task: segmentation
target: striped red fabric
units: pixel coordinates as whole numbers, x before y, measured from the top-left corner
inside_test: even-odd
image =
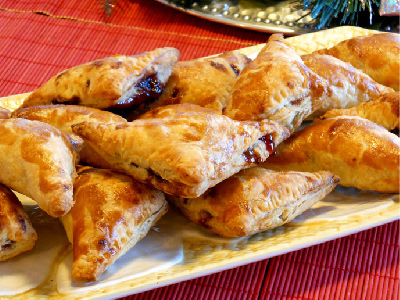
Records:
[[[119,0],[112,17],[105,16],[100,1],[95,0],[46,0],[0,1],[0,96],[4,96],[31,91],[60,71],[77,64],[115,54],[133,54],[164,46],[176,47],[180,50],[182,60],[209,55],[261,43],[268,38],[267,34],[227,26],[192,17],[151,0]],[[248,265],[127,297],[121,299],[294,299],[298,300],[313,299],[399,299],[399,220],[379,227],[319,245]]]
[[[178,48],[181,52],[181,60],[204,56],[241,48],[255,43],[252,39],[240,39],[233,36],[225,35],[225,41],[215,34],[206,39],[197,28],[190,37],[188,33],[181,32],[149,31],[143,28],[137,28],[114,26],[103,23],[89,23],[65,19],[61,19],[30,13],[17,13],[9,11],[0,11],[0,42],[3,47],[0,51],[0,80],[3,82],[0,97],[18,93],[28,92],[36,88],[54,75],[68,67],[92,60],[116,54],[125,54],[129,55],[139,53],[161,47],[169,46]],[[259,36],[260,42],[266,38],[265,34]],[[12,61],[13,67],[8,66]]]
[[[259,299],[299,299],[303,300],[310,299],[399,299],[399,266],[398,262],[399,244],[399,221],[392,223],[316,246],[271,259],[271,265]]]
[[[242,47],[263,42],[268,38],[268,34],[217,24],[200,18],[189,16],[189,15],[152,0],[137,0],[133,1],[125,0],[119,0],[111,16],[106,15],[102,6],[101,1],[59,0],[44,1],[38,0],[28,1],[10,1],[0,0],[0,9],[7,11],[26,13],[39,12],[50,15],[54,18],[64,18],[99,24],[106,24],[110,26],[118,26],[126,28],[145,30],[150,38],[153,34],[162,32],[165,36],[164,39],[169,39],[171,35],[183,35],[186,37],[198,37],[204,40],[204,47],[208,44],[207,40],[218,40],[224,43],[228,42],[241,44]]]
[[[269,263],[268,259],[263,261],[236,268],[196,279],[176,284],[123,298],[120,299],[129,300],[154,299],[243,299],[254,300],[258,299]]]

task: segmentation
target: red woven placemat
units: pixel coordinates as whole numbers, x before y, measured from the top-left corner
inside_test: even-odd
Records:
[[[267,35],[222,25],[192,17],[167,7],[155,11],[154,6],[162,5],[150,0],[127,1],[118,0],[121,10],[116,10],[111,18],[104,15],[98,1],[0,1],[0,96],[31,91],[51,77],[64,69],[80,63],[115,54],[133,54],[159,47],[170,46],[178,48],[182,52],[181,60],[223,52],[263,42],[267,39]],[[249,265],[128,297],[126,299],[394,299],[399,299],[399,223],[398,221],[347,237]]]
[[[120,299],[128,300],[151,299],[243,299],[254,300],[258,299],[259,295],[264,279],[264,275],[268,267],[268,259],[260,262],[251,264],[211,275],[192,280],[187,281],[162,288],[155,289],[147,292],[126,297]]]
[[[123,27],[100,23],[94,23],[57,18],[31,13],[23,13],[8,11],[0,11],[0,43],[3,47],[0,51],[0,81],[2,85],[0,96],[5,96],[13,94],[31,91],[59,72],[74,65],[115,54],[125,54],[129,55],[167,46],[178,48],[181,52],[181,60],[204,56],[241,48],[255,43],[253,39],[244,39],[224,34],[224,39],[217,33],[208,32],[208,37],[204,37],[198,28],[191,33],[182,25],[181,30],[173,33],[157,30],[151,31],[145,28]],[[260,43],[267,35],[259,35]]]
[[[123,0],[119,0],[111,16],[106,15],[102,6],[101,1],[93,0],[89,1],[71,0],[54,0],[44,1],[40,0],[10,1],[0,0],[0,9],[7,11],[26,13],[30,13],[39,12],[50,16],[53,18],[63,18],[86,22],[106,24],[113,26],[120,26],[126,28],[146,30],[150,36],[154,33],[161,32],[165,34],[164,39],[169,39],[171,35],[183,35],[185,38],[191,36],[196,37],[200,37],[204,40],[208,39],[241,44],[242,47],[264,42],[266,41],[269,35],[267,34],[219,24],[213,22],[189,15],[153,0],[137,0],[133,1]]]
[[[398,259],[399,245],[399,221],[358,233],[353,235],[272,259],[270,269],[263,288],[260,299],[383,299],[398,299],[399,293],[399,263]]]

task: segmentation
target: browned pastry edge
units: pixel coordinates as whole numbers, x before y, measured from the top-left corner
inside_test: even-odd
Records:
[[[33,248],[37,239],[37,235],[28,216],[21,203],[13,192],[4,185],[0,184],[0,262],[16,256]]]
[[[315,53],[324,54],[328,54],[340,59],[351,64],[356,68],[361,70],[377,82],[384,85],[392,88],[397,91],[399,90],[400,62],[400,33],[380,33],[361,36],[345,40],[330,48],[316,51]]]
[[[340,116],[333,118],[327,119],[316,122],[295,133],[277,147],[276,155],[269,157],[261,166],[275,170],[292,170],[312,172],[320,170],[328,170],[341,178],[340,184],[344,186],[353,187],[363,190],[375,191],[385,193],[399,193],[399,185],[400,138],[378,125],[368,120],[355,116]]]
[[[368,101],[361,103],[358,106],[347,109],[332,109],[319,118],[322,119],[326,119],[335,117],[340,116],[358,116],[369,120],[379,125],[384,127],[390,131],[395,129],[399,129],[399,119],[400,113],[399,109],[400,92],[391,92],[393,93],[388,93],[377,96]]]
[[[339,179],[330,172],[322,171],[311,173],[290,171],[286,172],[277,172],[258,167],[243,170],[210,189],[204,194],[198,198],[168,198],[187,218],[197,224],[206,228],[223,237],[242,237],[247,236],[283,225],[302,213],[333,190]]]
[[[0,181],[15,190],[31,198],[37,202],[40,208],[53,217],[58,217],[68,212],[73,204],[72,192],[73,186],[73,181],[76,175],[75,170],[75,164],[78,159],[78,153],[82,146],[83,140],[75,135],[68,135],[53,127],[43,122],[20,119],[0,119],[0,147],[2,152],[9,152],[6,156],[2,156],[0,166],[2,171],[0,174]]]
[[[128,175],[110,170],[93,168],[86,166],[78,166],[78,176],[74,184],[74,195],[75,205],[67,215],[61,218],[69,240],[73,245],[73,256],[72,275],[74,279],[85,282],[96,281],[103,272],[117,259],[123,255],[148,233],[152,225],[168,211],[168,205],[163,193],[136,181]]]

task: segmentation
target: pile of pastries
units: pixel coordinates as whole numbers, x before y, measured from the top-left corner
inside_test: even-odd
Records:
[[[388,32],[346,40],[332,48],[301,56],[279,35],[272,35],[254,61],[237,51],[227,52],[217,56],[179,62],[179,50],[172,48],[162,48],[133,56],[113,56],[73,67],[58,74],[29,95],[20,108],[12,112],[5,109],[0,110],[0,228],[0,262],[33,248],[37,235],[28,217],[12,189],[35,200],[40,208],[52,217],[60,219],[73,246],[72,278],[81,281],[95,281],[113,262],[136,244],[167,211],[169,203],[176,206],[188,219],[224,237],[248,236],[287,223],[332,191],[337,184],[369,191],[399,193],[399,169],[400,141],[396,131],[399,127],[399,92],[400,36]]]

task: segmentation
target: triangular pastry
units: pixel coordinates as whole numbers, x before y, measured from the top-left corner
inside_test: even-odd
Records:
[[[177,63],[174,68],[163,93],[159,99],[149,106],[153,108],[165,105],[188,103],[195,104],[204,107],[210,108],[220,113],[225,107],[233,85],[237,77],[245,66],[251,60],[244,55],[233,51],[224,53],[214,57],[200,58],[188,61],[182,61]]]
[[[41,209],[48,213],[50,216],[57,217],[67,213],[73,204],[73,182],[76,174],[75,169],[75,165],[78,153],[82,145],[82,140],[77,137],[70,136],[51,126],[41,122],[22,119],[5,119],[0,121],[0,161],[0,182],[12,189],[25,195],[36,201]]]
[[[247,236],[283,225],[302,213],[333,190],[339,179],[330,172],[323,171],[312,173],[290,171],[286,172],[277,172],[258,167],[243,170],[210,189],[204,194],[198,198],[174,198],[170,199],[188,219],[224,237],[242,237]]]
[[[234,85],[224,113],[225,114],[235,120],[259,120],[268,118],[276,121],[285,126],[292,132],[298,127],[305,118],[318,108],[319,104],[319,98],[323,96],[327,90],[327,82],[321,78],[305,66],[300,57],[293,48],[286,44],[282,36],[278,35],[273,35],[266,44],[255,59],[246,66],[238,77]]]
[[[156,119],[142,119],[127,123],[115,124],[83,123],[73,126],[73,131],[84,139],[101,159],[92,163],[108,162],[100,166],[125,172],[140,181],[151,185],[169,194],[184,197],[197,197],[214,185],[244,168],[250,167],[257,163],[264,161],[279,143],[288,137],[288,131],[275,122],[266,120],[258,122],[239,122],[218,114],[212,114],[202,111],[191,111],[172,118]]]
[[[16,118],[20,118],[44,122],[53,126],[68,134],[73,134],[71,125],[80,123],[84,121],[107,123],[116,123],[127,122],[124,118],[113,113],[89,107],[73,105],[60,105],[47,105],[24,108],[20,108],[12,112],[11,117]],[[87,163],[94,159],[92,156],[93,151],[86,148],[90,147],[84,143],[79,154],[80,161]]]
[[[311,54],[307,55],[303,55],[302,58],[306,66],[324,79],[329,83],[329,92],[324,95],[320,101],[321,106],[314,112],[310,118],[314,118],[319,116],[331,109],[338,108],[350,108],[355,106],[362,102],[367,101],[383,93],[393,92],[393,89],[382,85],[376,82],[360,70],[355,68],[350,64],[342,61],[330,55]]]
[[[168,211],[168,205],[163,193],[134,180],[130,176],[110,170],[87,168],[78,171],[78,176],[74,185],[74,196],[75,204],[68,214],[61,218],[68,237],[73,246],[73,254],[72,277],[76,280],[87,282],[96,281],[105,270],[117,259],[123,255],[148,233],[149,229]]]
[[[319,118],[324,119],[331,118],[342,115],[349,116],[358,116],[369,120],[391,131],[395,129],[399,129],[399,121],[400,111],[399,113],[400,106],[399,102],[400,98],[400,92],[391,92],[393,93],[388,93],[377,96],[368,101],[360,103],[358,106],[346,109],[333,109],[329,111]]]
[[[392,88],[397,91],[399,90],[400,78],[400,34],[396,33],[380,33],[370,35],[357,37],[343,41],[329,49],[318,50],[317,53],[322,54],[328,54],[351,64],[356,68],[361,70],[368,75],[374,80],[379,83]]]
[[[322,120],[307,127],[295,133],[277,148],[276,154],[268,158],[262,165],[263,167],[276,170],[292,170],[312,172],[320,170],[328,170],[339,176],[341,185],[366,190],[388,193],[399,193],[400,138],[394,134],[389,132],[384,128],[368,120],[355,116],[338,116],[338,117]]]
[[[101,109],[127,107],[158,98],[162,92],[165,85],[171,73],[172,69],[179,57],[179,51],[174,48],[158,48],[158,49],[133,56],[117,55],[101,59],[73,67],[58,74],[45,83],[36,90],[23,102],[22,107],[53,104],[77,104]]]
[[[21,203],[13,192],[4,185],[0,184],[0,261],[4,261],[16,256],[33,248],[37,239],[37,235],[35,229],[34,229],[30,220]]]

